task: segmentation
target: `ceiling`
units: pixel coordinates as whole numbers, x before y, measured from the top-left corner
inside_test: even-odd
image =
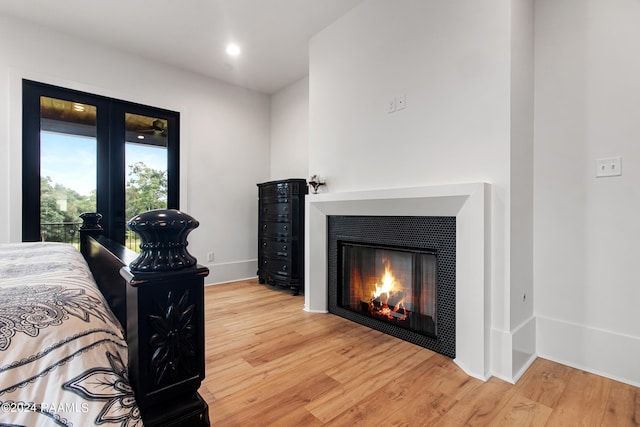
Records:
[[[25,20],[67,34],[231,83],[269,94],[274,93],[308,74],[308,40],[315,34],[364,0],[118,0],[98,1],[76,0],[1,0],[0,14]],[[230,57],[224,52],[228,42],[237,43],[243,51],[239,57]]]

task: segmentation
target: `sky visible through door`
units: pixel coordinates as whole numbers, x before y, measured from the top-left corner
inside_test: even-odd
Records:
[[[41,177],[50,177],[53,183],[60,184],[79,193],[84,196],[89,196],[92,190],[96,190],[96,168],[97,162],[95,138],[42,131],[41,136]],[[167,164],[167,157],[166,148],[135,143],[127,143],[127,166],[140,162],[153,169],[160,170],[166,170]]]

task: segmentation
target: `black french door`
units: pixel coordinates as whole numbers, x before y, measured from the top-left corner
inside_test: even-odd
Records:
[[[121,243],[125,242],[126,224],[133,208],[140,205],[140,212],[157,207],[179,209],[179,113],[172,111],[123,101],[27,80],[23,80],[22,219],[22,241],[59,240],[60,229],[70,223],[78,209],[95,210],[103,215],[102,223],[106,236]]]

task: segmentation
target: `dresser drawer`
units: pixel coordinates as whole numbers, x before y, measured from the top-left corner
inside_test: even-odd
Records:
[[[281,222],[263,221],[260,226],[260,233],[265,236],[287,237],[291,235],[291,225],[285,222]]]
[[[268,275],[275,275],[286,278],[290,276],[291,272],[291,264],[290,260],[285,259],[281,259],[269,257],[263,257],[262,262],[261,269]]]
[[[291,207],[289,203],[264,203],[261,209],[262,218],[266,220],[283,221],[288,221],[290,217]]]
[[[283,182],[285,183],[272,183],[260,186],[259,197],[265,199],[282,198],[286,198],[290,196],[290,187],[289,183]]]
[[[275,241],[263,239],[260,243],[260,247],[262,252],[265,256],[269,256],[288,257],[291,252],[291,241]]]

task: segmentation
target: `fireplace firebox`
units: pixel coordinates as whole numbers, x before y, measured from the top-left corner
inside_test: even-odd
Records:
[[[455,348],[455,217],[351,216],[328,216],[328,270],[329,312],[454,358]]]
[[[339,241],[338,304],[342,307],[400,327],[436,338],[437,334],[436,311],[436,254],[431,251],[401,247],[394,247]]]

